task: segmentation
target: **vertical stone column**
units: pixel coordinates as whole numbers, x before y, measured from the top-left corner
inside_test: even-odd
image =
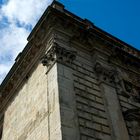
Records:
[[[62,140],[61,124],[60,111],[59,95],[58,82],[57,83],[58,79],[57,68],[57,64],[55,63],[51,69],[49,71],[46,76],[47,76],[47,80],[48,86],[47,92],[48,100],[47,98],[48,106],[48,130],[49,136],[48,140]]]
[[[74,81],[73,76],[73,72],[72,68],[67,66],[60,63],[58,63],[58,79],[60,102],[61,121],[62,132],[62,136],[64,140],[79,140],[78,120],[77,116],[76,105],[76,100],[74,89],[74,84],[73,86]]]
[[[57,61],[56,55],[57,53],[56,44],[53,44],[48,50],[44,56],[43,56],[41,60],[44,67],[45,65],[46,69],[46,75],[44,75],[47,79],[47,95],[48,113],[48,137],[45,139],[52,140],[62,140],[61,120],[60,115],[60,109],[59,96],[58,79],[57,65],[56,61]]]
[[[108,114],[110,125],[110,126],[112,129],[112,140],[129,140],[129,136],[128,133],[124,120],[121,110],[115,86],[115,78],[116,74],[115,71],[99,62],[96,62],[95,66],[94,67],[95,72],[97,77],[99,81],[99,85],[101,89],[102,94],[104,98],[104,101],[106,106],[106,110]]]
[[[56,140],[60,139],[59,134],[57,139],[57,137],[54,137],[56,138],[51,137],[53,131],[51,129],[54,129],[54,125],[55,127],[59,122],[58,118],[60,118],[61,135],[61,139],[68,140],[79,140],[78,124],[76,112],[76,106],[74,89],[73,82],[73,73],[72,64],[76,57],[76,52],[69,50],[66,49],[62,47],[56,43],[53,44],[53,45],[47,52],[42,59],[42,62],[44,66],[47,66],[47,72],[46,74],[50,77],[50,73],[54,67],[57,67],[57,76],[56,74],[57,79],[55,78],[56,81],[54,82],[56,83],[58,87],[58,91],[57,94],[53,94],[55,93],[51,90],[55,87],[55,84],[49,82],[52,80],[48,79],[49,86],[47,87],[51,87],[48,89],[49,95],[48,102],[49,104],[50,116],[49,120],[50,124],[50,140]],[[58,111],[57,113],[53,113],[56,109],[57,107]],[[56,98],[57,102],[55,100]]]

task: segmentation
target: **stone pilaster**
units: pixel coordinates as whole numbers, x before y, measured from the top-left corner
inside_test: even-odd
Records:
[[[129,138],[127,130],[123,117],[120,106],[118,99],[116,90],[115,86],[116,78],[116,74],[117,74],[115,70],[108,66],[104,65],[100,62],[96,62],[94,68],[96,75],[97,78],[99,82],[99,85],[101,89],[102,94],[104,98],[104,101],[106,106],[106,110],[108,114],[109,118],[108,118],[110,122],[110,126],[112,129],[112,139],[115,140],[129,140]]]
[[[78,123],[76,113],[76,106],[74,89],[73,84],[73,72],[72,65],[73,62],[76,58],[76,52],[71,50],[67,50],[66,48],[62,47],[56,43],[55,42],[52,46],[46,53],[42,58],[42,63],[44,67],[45,65],[47,69],[46,74],[50,76],[50,72],[54,66],[57,66],[57,78],[55,82],[57,82],[58,86],[58,93],[56,97],[52,97],[55,95],[53,95],[54,93],[49,94],[50,98],[48,98],[49,100],[47,101],[51,103],[48,104],[52,104],[51,107],[52,105],[57,103],[52,103],[51,100],[53,101],[53,98],[57,98],[58,104],[58,105],[60,108],[57,113],[56,115],[59,115],[58,118],[60,117],[61,129],[62,139],[64,139],[71,140],[71,139],[75,140],[79,140]],[[51,120],[53,120],[56,122],[53,118],[54,117],[50,117],[50,125],[50,129],[52,126],[51,124],[53,123],[53,126],[55,126],[56,124]],[[51,88],[47,90],[50,92],[51,90]],[[58,108],[56,105],[54,109],[55,111],[55,108]],[[50,136],[52,132],[51,130],[50,134]],[[53,139],[51,136],[49,137],[52,139]]]

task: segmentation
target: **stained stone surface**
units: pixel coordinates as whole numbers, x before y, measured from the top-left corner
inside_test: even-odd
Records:
[[[121,43],[117,39],[102,32],[87,20],[83,20],[73,15],[65,10],[63,5],[55,1],[51,7],[50,12],[46,17],[47,21],[45,19],[39,22],[40,26],[37,25],[30,37],[28,38],[30,47],[26,48],[28,51],[24,53],[24,57],[19,58],[16,63],[17,68],[13,73],[7,84],[0,93],[0,108],[1,112],[0,117],[0,136],[2,132],[2,140],[140,140],[140,84],[140,62],[137,51],[128,45]]]

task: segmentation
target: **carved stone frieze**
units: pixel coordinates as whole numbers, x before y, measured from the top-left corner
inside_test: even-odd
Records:
[[[71,39],[73,41],[79,42],[83,44],[84,46],[89,47],[87,48],[91,50],[93,47],[93,41],[94,41],[91,37],[90,33],[87,31],[86,31],[79,29],[77,33],[75,34],[74,35]]]
[[[41,61],[43,65],[43,66],[47,66],[48,70],[56,61],[67,65],[71,65],[72,63],[76,58],[76,52],[74,51],[68,50],[60,46],[56,43],[54,43],[54,44],[47,52],[42,58]]]
[[[97,78],[100,78],[98,79],[104,82],[106,82],[110,84],[115,84],[116,80],[116,71],[114,69],[110,69],[106,67],[104,67],[101,63],[97,62],[94,67],[95,73],[96,71]]]
[[[124,115],[124,119],[130,122],[131,124],[132,129],[135,140],[140,140],[140,109],[139,108],[137,109],[129,109],[123,113]]]

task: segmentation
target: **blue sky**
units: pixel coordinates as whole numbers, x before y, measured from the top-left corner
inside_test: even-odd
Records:
[[[122,40],[136,48],[138,48],[140,51],[140,0],[58,0],[61,2],[66,6],[66,8],[79,16],[83,18],[86,18],[90,20],[98,27],[117,37]]]
[[[140,50],[140,7],[139,9],[140,4],[140,0],[58,0],[64,4],[66,9],[74,13],[79,16],[90,20],[98,27],[104,30],[127,43]],[[4,78],[13,64],[15,59],[18,54],[25,46],[27,42],[27,38],[30,32],[43,12],[52,1],[53,0],[0,0],[0,83]]]

